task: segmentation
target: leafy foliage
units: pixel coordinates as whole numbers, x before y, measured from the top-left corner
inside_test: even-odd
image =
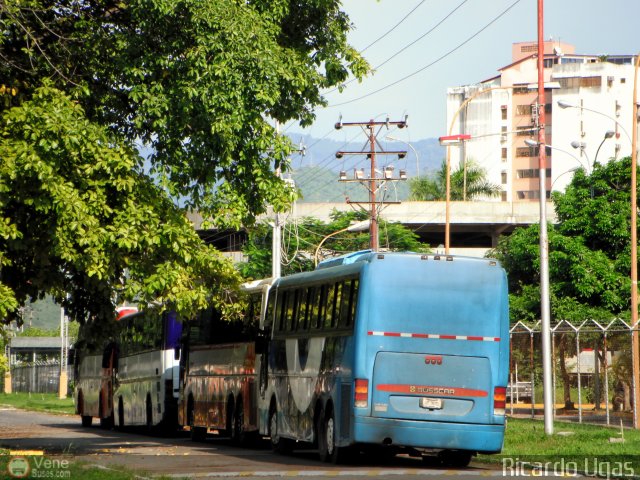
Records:
[[[472,200],[487,197],[496,197],[500,195],[501,190],[500,186],[489,183],[486,179],[486,170],[469,159],[465,165],[459,165],[457,169],[451,172],[450,185],[450,199],[454,201],[461,201],[465,199]],[[441,201],[446,200],[446,182],[447,176],[446,161],[443,161],[440,169],[436,174],[435,178],[427,176],[420,176],[411,179],[409,184],[411,192],[410,199],[420,201]]]
[[[285,227],[283,235],[283,275],[312,270],[315,266],[314,257],[319,245],[325,237],[348,227],[352,222],[366,220],[367,214],[363,212],[342,212],[334,211],[331,216],[332,221],[326,224],[315,218],[306,218],[300,224]],[[265,278],[271,276],[272,267],[271,258],[271,227],[266,224],[257,225],[249,231],[249,240],[243,250],[249,261],[239,266],[242,274],[247,278]],[[409,229],[398,223],[389,223],[382,220],[379,225],[380,246],[389,250],[402,251],[429,252],[429,248],[419,242],[416,235]],[[330,255],[338,255],[369,248],[369,232],[349,232],[344,232],[327,238],[321,247],[320,260]]]
[[[25,302],[48,293],[74,318],[83,321],[113,317],[113,305],[130,298],[143,305],[158,302],[187,316],[210,301],[230,314],[238,308],[230,299],[240,277],[217,251],[204,246],[172,199],[178,198],[218,224],[249,224],[270,204],[281,211],[295,196],[273,170],[286,168],[291,141],[277,133],[272,123],[292,120],[310,124],[314,108],[325,103],[320,90],[342,83],[351,73],[360,79],[370,68],[345,39],[350,25],[337,0],[276,1],[114,0],[6,0],[0,3],[0,264],[0,319],[11,320]],[[146,172],[132,145],[139,141],[151,152],[151,172]]]
[[[319,91],[340,84],[352,73],[361,78],[370,67],[345,40],[350,25],[337,0],[297,0],[241,2],[234,0],[171,0],[81,1],[6,0],[0,8],[2,23],[0,81],[30,95],[43,78],[52,78],[57,87],[73,93],[92,120],[106,126],[129,141],[140,140],[152,147],[154,172],[170,192],[217,219],[237,225],[264,211],[267,202],[281,209],[291,200],[273,168],[286,166],[291,145],[287,138],[276,134],[272,121],[298,120],[305,126],[314,119],[313,108],[326,103]]]
[[[134,298],[143,304],[158,301],[187,315],[211,302],[223,304],[238,281],[234,268],[216,251],[203,245],[185,216],[149,178],[140,174],[141,160],[130,147],[117,141],[103,128],[86,119],[82,107],[61,92],[51,87],[37,89],[32,99],[4,113],[0,141],[0,209],[3,227],[0,240],[3,292],[9,300],[1,299],[0,304],[21,304],[49,292],[72,318],[84,321],[93,318],[112,318],[115,303]],[[7,321],[13,318],[8,307],[0,313]]]
[[[609,319],[618,316],[628,316],[630,297],[630,216],[629,212],[630,196],[630,158],[595,166],[592,174],[588,177],[583,170],[578,170],[565,193],[554,192],[553,196],[559,223],[548,227],[551,313],[555,318],[580,321],[589,318]],[[511,296],[511,312],[513,320],[539,318],[539,270],[539,225],[533,225],[528,228],[519,229],[510,236],[501,239],[498,246],[491,254],[499,259],[508,272]]]

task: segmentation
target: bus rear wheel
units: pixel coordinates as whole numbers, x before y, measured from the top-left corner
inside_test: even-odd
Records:
[[[241,396],[237,402],[233,412],[231,435],[232,442],[239,445],[243,445],[246,440],[246,436],[244,430],[244,417],[243,402]]]
[[[471,460],[473,453],[469,451],[457,450],[447,450],[440,452],[439,457],[443,465],[449,467],[460,468],[468,466]]]
[[[118,426],[121,430],[123,428],[125,424],[124,417],[124,408],[123,401],[122,397],[119,397],[118,410]]]
[[[84,400],[82,392],[80,392],[78,396],[78,413],[80,414],[81,418],[81,423],[83,427],[90,427],[92,424],[92,416],[90,416],[84,415]]]
[[[323,408],[317,418],[318,448],[319,456],[321,461],[336,464],[344,461],[348,449],[338,447],[336,443],[336,423],[333,408],[329,407],[326,413]]]
[[[277,409],[272,405],[269,416],[269,433],[271,445],[273,451],[282,454],[289,453],[291,450],[291,440],[280,437],[278,430],[277,413]]]

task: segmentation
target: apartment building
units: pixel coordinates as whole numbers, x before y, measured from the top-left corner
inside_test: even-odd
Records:
[[[594,161],[603,162],[631,155],[632,97],[635,56],[619,56],[577,55],[573,45],[549,40],[545,45],[544,71],[545,91],[545,132],[547,147],[547,192],[564,189],[577,168],[581,167],[589,172]],[[486,170],[489,182],[502,186],[501,196],[494,201],[534,201],[539,199],[539,173],[537,147],[528,145],[526,141],[537,140],[538,119],[537,82],[537,42],[516,43],[512,47],[512,63],[499,69],[497,76],[476,84],[449,88],[447,92],[447,122],[448,134],[468,134],[472,138],[459,146],[450,147],[452,168],[456,168],[466,160],[475,162]]]

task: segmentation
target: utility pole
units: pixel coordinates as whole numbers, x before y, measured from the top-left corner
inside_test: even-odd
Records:
[[[393,166],[385,167],[381,177],[377,176],[376,163],[376,155],[397,155],[400,159],[406,156],[406,150],[398,151],[385,151],[376,138],[383,127],[396,126],[401,129],[407,127],[407,117],[402,121],[389,121],[388,117],[384,122],[370,120],[366,122],[354,122],[344,123],[340,121],[334,125],[338,130],[346,126],[356,126],[362,128],[368,139],[369,150],[357,151],[336,151],[336,158],[341,158],[345,155],[366,155],[370,160],[370,175],[365,178],[364,169],[354,170],[354,179],[347,179],[346,171],[340,171],[340,182],[358,182],[365,186],[369,193],[369,202],[362,202],[347,200],[347,204],[368,205],[370,221],[370,249],[375,252],[379,249],[378,230],[378,210],[381,205],[401,202],[377,201],[377,192],[384,183],[391,181],[406,180],[406,170],[399,170],[399,178],[393,178]]]
[[[281,276],[282,254],[282,227],[284,223],[282,215],[275,211],[274,218],[272,236],[272,278],[274,281]],[[292,179],[283,179],[288,188],[295,188],[295,184]],[[304,156],[306,153],[306,147],[301,144],[299,149],[295,150],[296,151]],[[277,177],[282,178],[282,173],[280,168],[278,166],[275,171]],[[276,134],[279,134],[279,124],[277,121],[275,126]]]

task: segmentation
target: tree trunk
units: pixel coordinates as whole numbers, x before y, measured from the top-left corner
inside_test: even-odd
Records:
[[[575,409],[575,405],[571,400],[570,381],[570,377],[566,367],[566,362],[567,338],[566,334],[560,334],[559,350],[560,357],[559,358],[560,370],[563,383],[563,390],[564,410],[571,410]]]

